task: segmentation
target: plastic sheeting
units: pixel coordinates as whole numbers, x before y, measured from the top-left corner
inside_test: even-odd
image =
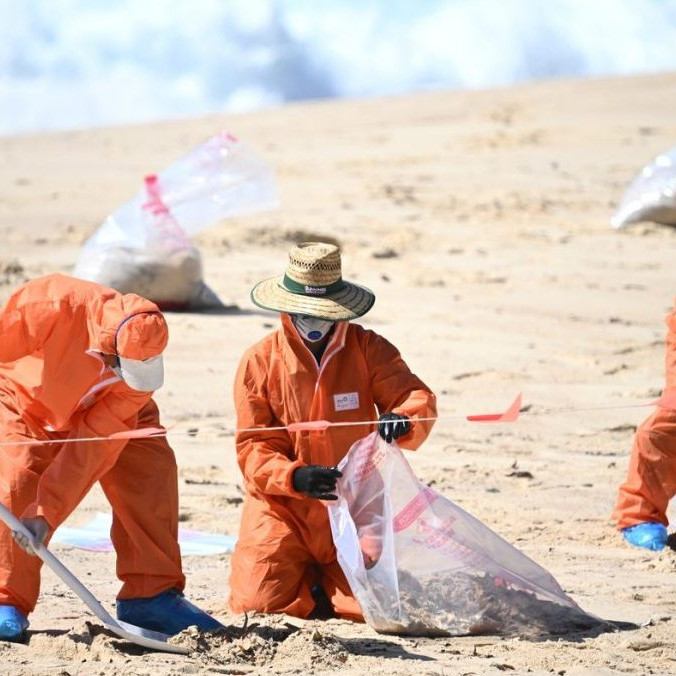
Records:
[[[109,535],[112,524],[112,515],[108,513],[97,513],[93,519],[82,527],[70,527],[62,526],[58,528],[52,537],[50,544],[61,544],[91,551],[104,552],[113,551],[113,545]],[[215,534],[179,528],[178,538],[182,556],[202,556],[233,552],[236,536]]]
[[[374,433],[355,444],[338,467],[343,474],[338,483],[338,501],[328,506],[332,532],[340,564],[370,626],[380,632],[415,635],[516,634],[564,633],[597,624],[598,620],[582,611],[548,572],[455,504],[418,480],[398,447],[386,444]]]
[[[620,204],[611,219],[611,225],[615,228],[621,228],[627,225],[643,221],[649,221],[662,224],[676,226],[676,146],[653,159],[640,173],[633,181],[625,193]]]
[[[200,252],[190,242],[191,237],[219,220],[255,211],[275,208],[277,204],[274,174],[270,166],[242,142],[225,132],[214,136],[158,174],[146,176],[144,186],[135,197],[115,210],[84,245],[74,270],[74,276],[112,287],[123,293],[135,293],[155,302],[163,309],[204,309],[223,306],[217,296],[204,284]]]

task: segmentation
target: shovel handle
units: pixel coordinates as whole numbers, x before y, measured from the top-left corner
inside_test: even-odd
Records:
[[[80,581],[70,571],[67,567],[63,564],[42,544],[34,544],[34,536],[15,515],[0,502],[0,518],[10,529],[21,533],[31,541],[34,553],[64,582],[78,595],[95,615],[107,625],[118,626],[116,621]]]

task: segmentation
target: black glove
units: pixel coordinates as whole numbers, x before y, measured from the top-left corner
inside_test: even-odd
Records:
[[[408,417],[406,416],[390,412],[386,412],[379,415],[378,432],[382,439],[389,443],[398,438],[407,434],[410,430],[410,422]]]
[[[304,493],[310,497],[325,500],[337,500],[337,496],[332,492],[336,490],[336,483],[338,478],[342,477],[342,473],[335,468],[318,465],[311,465],[299,467],[293,472],[292,482],[294,489],[299,492]]]

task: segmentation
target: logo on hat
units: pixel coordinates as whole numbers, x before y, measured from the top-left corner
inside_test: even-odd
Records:
[[[304,289],[306,294],[311,295],[325,295],[327,291],[327,287],[316,287],[304,285]]]

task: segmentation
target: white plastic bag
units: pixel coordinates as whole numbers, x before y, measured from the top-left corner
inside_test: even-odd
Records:
[[[632,182],[624,195],[620,204],[611,219],[611,225],[615,228],[621,228],[627,225],[643,221],[648,221],[668,225],[676,225],[676,146],[653,159]]]
[[[599,620],[583,612],[565,593],[549,573],[452,502],[417,480],[398,446],[384,443],[375,432],[354,444],[338,467],[344,476],[338,482],[338,500],[328,506],[332,533],[340,564],[369,625],[380,632],[415,635],[457,635],[482,633],[536,635],[544,632],[561,633],[594,625]]]
[[[143,187],[136,196],[113,212],[85,244],[76,264],[74,275],[112,287],[124,293],[133,292],[152,300],[165,309],[198,309],[220,305],[220,300],[203,284],[201,256],[188,238],[219,220],[253,211],[275,208],[277,203],[274,175],[272,168],[245,145],[227,132],[221,132],[169,166],[158,175],[147,176]]]

